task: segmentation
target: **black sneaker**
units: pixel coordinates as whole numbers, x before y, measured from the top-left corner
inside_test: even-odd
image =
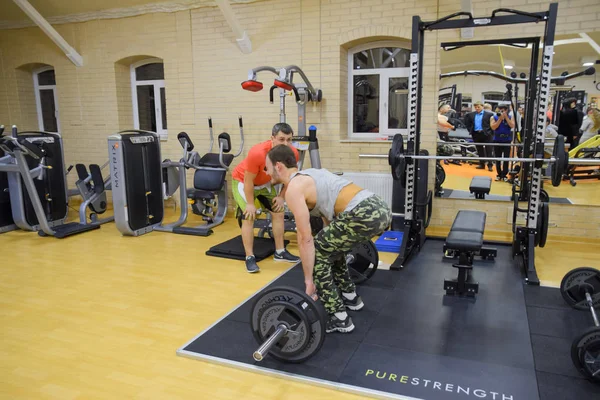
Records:
[[[296,263],[300,261],[299,257],[293,255],[286,250],[288,249],[284,249],[284,251],[280,254],[279,254],[275,251],[274,258],[275,261],[284,262]]]
[[[352,301],[347,298],[342,294],[342,298],[344,306],[350,310],[354,311],[358,311],[364,307],[364,304],[360,296],[356,295]]]
[[[251,256],[247,258],[246,257],[245,263],[247,271],[247,272],[251,273],[255,273],[260,271],[260,270],[256,262],[255,256]]]
[[[335,315],[331,315],[327,323],[326,331],[327,333],[338,332],[345,333],[349,333],[353,331],[355,327],[352,321],[350,316],[347,316],[345,320],[338,319]]]

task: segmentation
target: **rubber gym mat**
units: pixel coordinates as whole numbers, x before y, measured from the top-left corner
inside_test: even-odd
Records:
[[[301,364],[281,363],[268,356],[262,362],[255,362],[251,355],[259,346],[252,334],[249,321],[253,296],[219,321],[178,350],[178,355],[221,363],[226,365],[348,391],[363,395],[387,398],[446,399],[471,399],[554,400],[600,398],[600,388],[578,376],[569,359],[570,339],[539,337],[537,332],[546,329],[562,330],[554,326],[545,327],[538,318],[528,319],[532,309],[547,303],[550,311],[575,312],[562,307],[554,295],[524,286],[521,273],[512,263],[509,246],[499,246],[496,261],[474,260],[473,278],[480,283],[478,296],[474,299],[444,296],[443,280],[457,275],[451,260],[443,258],[443,241],[428,239],[422,251],[401,271],[378,270],[372,278],[357,289],[366,304],[362,311],[350,313],[356,328],[351,334],[328,334],[321,350],[312,358]],[[303,290],[302,265],[296,265],[267,286],[293,286]],[[551,318],[552,323],[561,324],[560,318]],[[573,319],[562,319],[563,324],[573,323]]]
[[[205,254],[211,256],[241,260],[245,260],[245,252],[241,235],[240,235],[210,248]],[[275,247],[274,240],[270,238],[254,237],[254,254],[257,262],[262,260],[274,254],[275,252]],[[289,244],[289,240],[284,240],[285,245]]]

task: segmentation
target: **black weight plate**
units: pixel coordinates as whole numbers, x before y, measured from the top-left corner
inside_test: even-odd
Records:
[[[541,189],[540,194],[540,201],[548,203],[550,198],[549,197],[548,192],[543,189]]]
[[[571,349],[571,357],[575,367],[583,376],[595,382],[600,382],[600,327],[592,327],[579,336],[573,341]]]
[[[275,301],[270,303],[259,311],[259,324],[257,333],[262,342],[266,341],[276,330],[279,325],[283,323],[287,326],[288,331],[268,352],[276,358],[282,358],[287,359],[295,357],[303,351],[309,343],[310,337],[308,316],[298,305],[284,301]]]
[[[589,310],[585,297],[585,293],[580,290],[580,284],[585,283],[593,286],[595,290],[593,294],[591,294],[594,308],[600,308],[600,271],[594,268],[588,267],[581,267],[569,271],[563,278],[560,285],[560,291],[563,298],[571,307],[580,310]]]
[[[392,176],[394,180],[401,180],[404,174],[405,166],[405,160],[403,157],[404,151],[404,147],[403,138],[401,134],[396,134],[393,139],[392,146],[388,155],[388,162],[391,167]]]
[[[269,288],[258,295],[252,306],[251,317],[251,328],[254,336],[259,344],[263,344],[265,338],[260,335],[260,322],[262,313],[267,309],[271,303],[278,302],[289,303],[288,311],[295,310],[301,310],[310,326],[310,336],[308,344],[303,349],[300,353],[288,357],[285,353],[269,352],[273,357],[281,361],[293,363],[299,363],[307,360],[319,351],[324,342],[326,333],[326,326],[328,315],[324,307],[320,301],[314,301],[301,290],[292,287],[284,286]]]
[[[556,160],[552,164],[551,170],[552,174],[552,185],[556,187],[559,186],[562,180],[562,177],[565,171],[565,162],[568,162],[568,154],[565,150],[564,141],[564,136],[558,135],[555,140],[553,151],[553,156]]]
[[[542,202],[540,205],[540,212],[538,216],[538,221],[541,220],[541,224],[540,229],[538,233],[540,237],[539,240],[539,247],[543,248],[545,246],[548,232],[549,222],[549,204],[546,202]]]
[[[373,276],[377,269],[379,261],[379,257],[377,249],[373,242],[369,241],[364,241],[354,246],[351,251],[354,261],[348,264],[349,273],[351,278],[355,284],[363,283],[370,279]]]

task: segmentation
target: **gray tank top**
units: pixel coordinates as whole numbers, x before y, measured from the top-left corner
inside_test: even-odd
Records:
[[[311,216],[325,217],[328,221],[332,221],[335,215],[334,209],[335,203],[342,188],[352,183],[352,182],[340,176],[323,169],[318,169],[310,168],[294,173],[290,178],[290,180],[299,175],[304,175],[312,177],[316,185],[317,198],[315,208],[309,211]],[[361,190],[350,203],[345,211],[347,211],[355,206],[359,202],[373,194],[373,193],[367,190]]]

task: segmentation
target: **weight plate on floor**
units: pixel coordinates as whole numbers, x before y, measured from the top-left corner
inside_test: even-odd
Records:
[[[262,345],[275,330],[279,323],[284,323],[293,332],[288,332],[282,339],[269,350],[269,354],[274,358],[284,362],[297,363],[303,362],[316,354],[324,343],[326,332],[326,326],[328,315],[321,302],[313,300],[301,290],[291,287],[274,287],[259,294],[253,304],[251,314],[251,326],[253,334],[258,343]]]
[[[594,308],[600,308],[600,271],[594,268],[588,267],[581,267],[570,271],[565,275],[561,282],[560,289],[561,294],[565,301],[573,308],[581,310],[589,310],[587,303],[584,288],[585,287],[589,288],[590,284],[594,289],[591,295]]]
[[[592,327],[579,336],[573,341],[571,349],[571,357],[575,367],[583,376],[595,382],[600,382],[600,327]]]
[[[351,278],[355,284],[363,283],[368,280],[373,276],[377,269],[379,261],[379,258],[377,249],[373,242],[369,241],[365,241],[354,246],[350,253],[353,259],[353,261],[347,264]]]

